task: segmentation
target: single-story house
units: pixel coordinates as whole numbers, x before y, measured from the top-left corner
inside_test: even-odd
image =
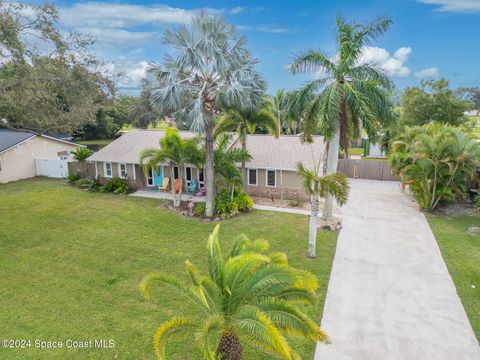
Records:
[[[279,198],[292,198],[296,196],[305,196],[301,181],[296,173],[297,163],[302,162],[307,167],[313,167],[313,155],[317,162],[325,150],[325,143],[322,136],[314,136],[313,143],[309,144],[302,143],[299,136],[293,135],[283,135],[278,138],[268,135],[248,135],[247,142],[247,148],[253,159],[246,164],[247,170],[247,180],[246,189],[249,194],[256,196],[265,196]],[[170,177],[170,167],[164,163],[157,171],[152,171],[146,178],[139,162],[141,152],[146,148],[151,147],[155,148],[159,147],[159,141],[164,135],[164,131],[158,130],[134,130],[126,133],[88,158],[90,175],[106,179],[116,177],[126,178],[131,187],[137,189],[147,187],[161,186],[165,177]],[[187,166],[183,169],[174,166],[175,179],[182,170],[184,177],[184,186],[188,187],[191,181],[195,180],[200,188],[204,187],[205,181],[203,169],[199,169],[193,166]],[[180,131],[181,136],[186,138],[198,136],[190,131]],[[230,146],[235,147],[241,147],[241,141],[235,135]]]
[[[0,129],[0,183],[4,183],[32,177],[39,175],[44,175],[39,173],[36,160],[41,160],[45,161],[52,160],[70,160],[71,156],[70,152],[81,146],[72,142],[45,135],[41,135],[25,131],[19,131],[7,129]],[[65,172],[67,170],[65,165]]]

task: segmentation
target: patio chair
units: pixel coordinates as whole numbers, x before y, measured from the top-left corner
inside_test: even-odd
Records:
[[[197,189],[198,188],[197,183],[195,180],[192,180],[190,183],[189,188],[188,186],[188,191],[191,192],[195,192]]]
[[[179,192],[181,184],[181,180],[178,178],[176,178],[175,181],[175,191],[178,192]]]
[[[169,180],[171,180],[167,177],[163,178],[163,180],[162,185],[158,187],[158,191],[162,191],[166,192],[168,188],[169,184]]]

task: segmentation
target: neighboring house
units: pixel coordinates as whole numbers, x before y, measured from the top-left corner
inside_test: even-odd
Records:
[[[325,144],[322,137],[316,135],[312,144],[306,144],[302,143],[299,136],[289,135],[276,138],[270,135],[249,135],[247,141],[247,148],[252,156],[252,160],[246,164],[247,168],[247,192],[253,195],[281,198],[291,198],[298,195],[306,197],[302,184],[296,173],[297,164],[302,161],[306,167],[311,167],[313,163],[313,155],[318,162],[325,150]],[[132,188],[154,187],[162,184],[164,177],[170,177],[170,167],[166,163],[156,171],[151,171],[145,178],[143,170],[139,163],[140,154],[147,147],[159,147],[159,141],[164,135],[164,131],[156,130],[134,130],[125,134],[94,154],[88,159],[90,176],[105,178],[121,177],[126,179]],[[179,176],[179,171],[183,172],[186,187],[193,180],[197,181],[200,187],[204,186],[204,171],[193,166],[187,166],[183,169],[174,166],[175,178]],[[181,136],[187,138],[196,136],[196,134],[186,131],[180,131]],[[230,146],[241,147],[241,142],[236,136]]]
[[[29,132],[4,129],[0,129],[0,183],[4,183],[46,174],[39,172],[38,165],[38,161],[47,162],[57,160],[66,160],[71,159],[70,152],[81,146],[77,144],[46,135],[39,135]],[[65,172],[67,170],[65,164]]]

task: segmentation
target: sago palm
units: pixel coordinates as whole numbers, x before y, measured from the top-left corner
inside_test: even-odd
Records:
[[[79,147],[70,153],[73,155],[74,160],[76,160],[80,165],[80,173],[83,178],[84,175],[84,165],[88,157],[90,157],[93,153],[93,151],[86,147]]]
[[[162,64],[149,66],[148,73],[155,79],[152,85],[151,100],[153,109],[161,113],[172,112],[176,119],[187,124],[195,131],[205,135],[205,179],[207,192],[206,203],[206,216],[212,216],[214,207],[214,140],[213,133],[214,127],[213,114],[220,109],[234,107],[242,109],[255,109],[261,101],[266,85],[264,79],[255,69],[257,61],[245,47],[246,39],[237,35],[236,27],[227,24],[222,18],[201,12],[194,15],[189,25],[166,31],[163,36],[163,44],[173,47],[173,54],[166,55]]]
[[[167,128],[164,136],[160,141],[160,148],[148,148],[143,150],[140,157],[140,163],[143,167],[146,177],[153,168],[158,174],[160,165],[165,163],[169,163],[170,169],[171,186],[174,199],[174,207],[179,207],[181,202],[183,179],[183,170],[186,165],[191,164],[199,167],[202,161],[202,153],[197,144],[197,139],[183,139],[176,128]],[[178,196],[175,187],[174,166],[177,166],[179,171],[180,185]]]
[[[393,121],[392,107],[387,90],[391,89],[393,85],[381,69],[374,65],[362,61],[362,53],[365,47],[371,41],[388,30],[392,22],[388,19],[379,18],[367,23],[360,23],[348,22],[338,15],[336,34],[337,53],[332,57],[327,56],[324,52],[317,50],[308,50],[298,55],[290,65],[291,70],[294,74],[304,72],[314,72],[317,76],[299,91],[300,103],[306,104],[303,113],[303,129],[305,137],[309,139],[311,134],[321,133],[330,141],[327,162],[327,174],[336,173],[340,146],[344,149],[348,157],[348,146],[349,138],[359,137],[361,127],[365,129],[371,139],[376,139],[378,129],[386,126]],[[328,219],[332,217],[332,197],[327,197],[323,213],[323,218]],[[309,101],[301,101],[305,96]]]
[[[344,175],[340,173],[334,173],[322,176],[320,174],[320,162],[316,163],[314,161],[313,168],[306,168],[301,162],[297,166],[297,173],[302,180],[302,183],[305,190],[311,197],[311,211],[309,223],[308,256],[313,259],[316,255],[317,224],[320,198],[326,198],[327,196],[331,196],[336,199],[339,204],[342,205],[348,200],[349,186],[348,181]]]
[[[287,257],[284,253],[268,252],[269,246],[265,240],[250,240],[244,235],[238,236],[234,241],[232,248],[226,257],[222,254],[218,235],[220,225],[217,225],[207,241],[208,275],[203,275],[187,260],[186,266],[190,279],[190,284],[186,284],[171,275],[164,273],[151,273],[144,278],[140,286],[145,297],[149,298],[153,286],[171,286],[192,303],[202,310],[204,316],[200,318],[176,316],[163,323],[154,335],[154,347],[158,359],[166,359],[166,345],[171,338],[184,335],[200,348],[205,359],[239,360],[245,345],[251,346],[275,358],[286,359],[299,359],[298,355],[288,342],[286,336],[298,336],[321,342],[328,341],[327,335],[321,331],[319,327],[302,312],[298,304],[311,304],[315,302],[315,292],[318,284],[315,276],[307,272],[289,266]]]
[[[243,110],[235,108],[228,109],[220,118],[216,126],[214,131],[216,135],[226,131],[236,131],[240,139],[243,151],[247,151],[247,134],[251,134],[255,132],[258,127],[265,128],[272,134],[278,138],[280,131],[280,127],[279,123],[271,111],[267,102],[264,102],[260,108],[256,110]],[[241,175],[243,183],[245,183],[246,173],[245,161],[241,161]]]

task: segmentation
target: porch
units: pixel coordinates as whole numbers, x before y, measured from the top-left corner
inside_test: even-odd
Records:
[[[140,189],[129,195],[132,196],[151,198],[165,200],[169,200],[173,201],[173,194],[170,192],[166,192],[158,191],[151,189]],[[186,202],[205,202],[206,198],[205,196],[196,196],[192,193],[182,193],[181,201]]]

